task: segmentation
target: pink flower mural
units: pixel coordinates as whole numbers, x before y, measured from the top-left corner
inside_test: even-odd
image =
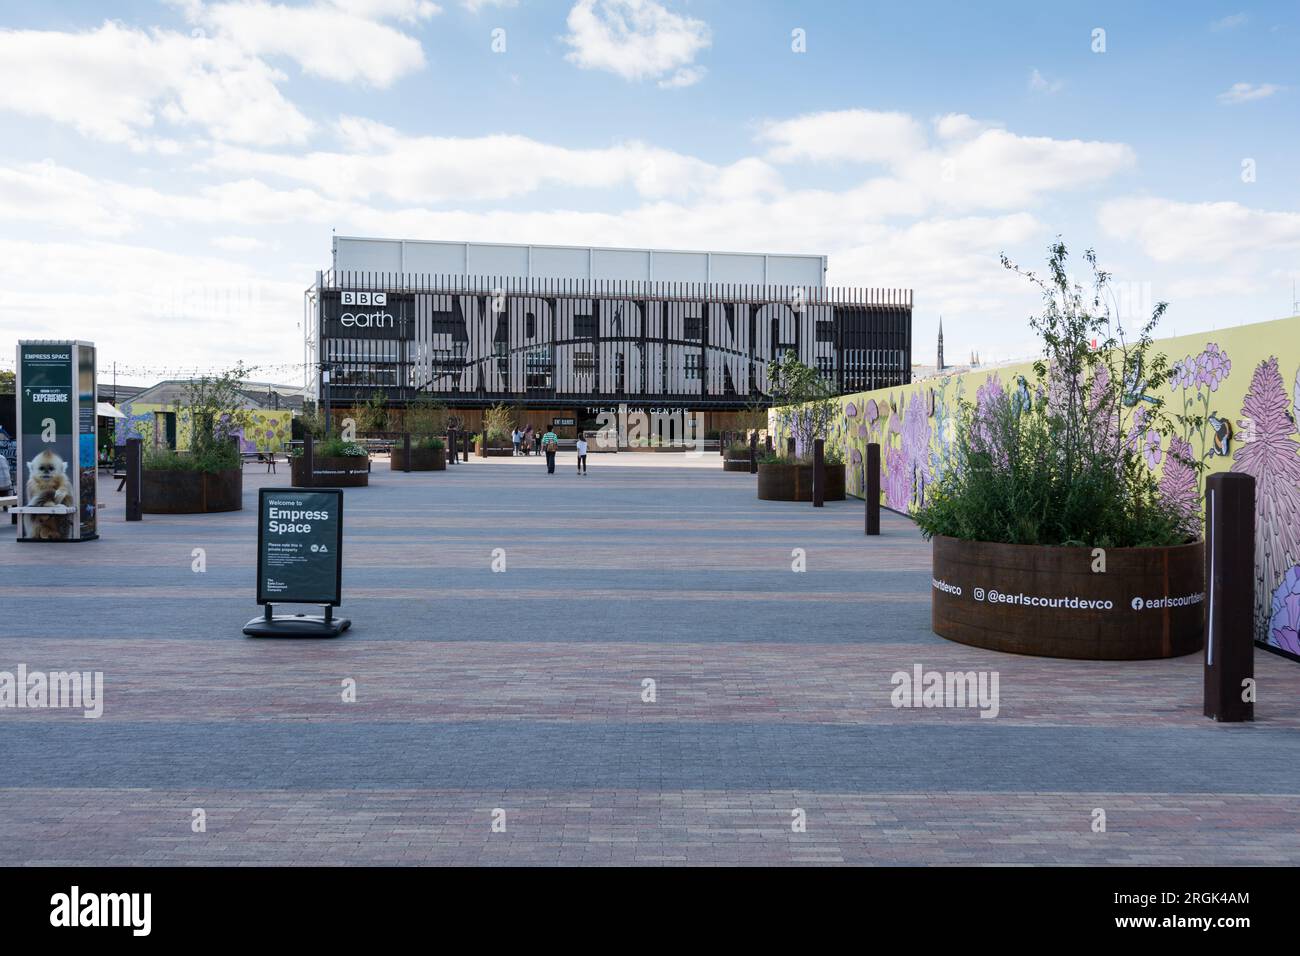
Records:
[[[1193,466],[1192,450],[1189,442],[1178,436],[1171,436],[1163,469],[1158,485],[1161,496],[1189,520],[1195,520],[1200,508],[1200,496],[1197,485],[1197,471]]]
[[[1289,569],[1272,597],[1271,610],[1267,642],[1291,654],[1300,655],[1300,565],[1295,565]]]
[[[1270,622],[1272,609],[1269,597],[1286,570],[1300,560],[1300,447],[1294,437],[1296,430],[1276,357],[1270,357],[1256,367],[1242,407],[1243,419],[1238,423],[1244,434],[1234,453],[1231,470],[1252,475],[1256,482],[1256,621],[1257,639],[1271,643]]]

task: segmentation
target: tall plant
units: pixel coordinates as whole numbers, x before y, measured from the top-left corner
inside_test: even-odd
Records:
[[[362,432],[381,432],[386,430],[389,422],[388,400],[385,390],[375,390],[370,397],[358,410],[358,426]]]
[[[242,383],[255,370],[241,362],[219,374],[192,379],[186,384],[184,401],[177,401],[174,406],[178,419],[189,422],[189,452],[182,458],[166,450],[157,450],[151,453],[149,468],[188,468],[204,471],[217,471],[240,466],[240,452],[233,440],[234,430],[247,425],[244,396],[241,391]]]
[[[1109,274],[1100,269],[1092,249],[1083,254],[1091,274],[1087,288],[1069,278],[1067,247],[1058,239],[1049,249],[1046,275],[1026,271],[1002,256],[1004,267],[1028,279],[1042,293],[1042,312],[1029,320],[1043,345],[1043,356],[1034,363],[1034,387],[1021,375],[1008,391],[999,386],[980,388],[978,403],[962,402],[957,417],[957,434],[947,453],[952,457],[915,516],[923,533],[999,542],[1107,547],[1167,545],[1184,542],[1199,532],[1195,508],[1163,488],[1145,458],[1153,435],[1156,444],[1175,427],[1157,391],[1169,376],[1166,358],[1152,353],[1152,332],[1168,306],[1161,302],[1135,330],[1127,330],[1110,308]],[[1196,469],[1204,466],[1175,450],[1165,467]]]
[[[825,438],[839,411],[832,386],[813,368],[801,362],[793,351],[787,351],[769,365],[768,372],[770,393],[780,431],[795,438],[797,456],[804,457],[811,455],[814,439]]]
[[[448,410],[446,404],[427,395],[422,395],[410,404],[406,411],[406,430],[416,437],[424,437],[444,434],[447,428]]]
[[[484,436],[489,439],[499,439],[509,436],[514,426],[514,410],[508,403],[500,403],[487,409],[483,417]]]

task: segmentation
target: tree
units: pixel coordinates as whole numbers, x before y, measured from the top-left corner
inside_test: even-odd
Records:
[[[422,395],[408,406],[405,419],[407,431],[418,437],[424,437],[445,434],[447,427],[448,410],[446,404],[427,395]]]
[[[363,432],[381,432],[387,429],[389,418],[387,393],[382,390],[376,390],[371,396],[358,410],[357,418],[359,430]]]
[[[0,370],[0,394],[13,394],[15,390],[15,372],[7,370]]]
[[[769,365],[768,373],[771,397],[780,431],[795,438],[797,458],[811,457],[814,440],[827,437],[830,425],[838,413],[838,405],[833,399],[833,388],[815,369],[801,362],[793,351],[788,351]]]

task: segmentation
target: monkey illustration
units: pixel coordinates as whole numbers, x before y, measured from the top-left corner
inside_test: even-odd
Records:
[[[74,502],[71,483],[67,476],[67,463],[53,451],[45,449],[28,463],[29,478],[26,487],[26,506],[43,507],[72,506]],[[41,540],[60,540],[66,537],[66,515],[24,515],[26,537]]]

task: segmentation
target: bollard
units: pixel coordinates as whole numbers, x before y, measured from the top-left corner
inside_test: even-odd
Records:
[[[753,431],[750,435],[750,474],[757,474],[758,469],[757,464],[757,433]]]
[[[1245,681],[1253,679],[1254,639],[1255,478],[1243,473],[1218,473],[1206,480],[1206,538],[1205,543],[1207,600],[1205,606],[1204,715],[1223,722],[1253,721],[1253,687],[1248,701]]]
[[[403,458],[404,456],[403,472],[411,472],[411,437],[409,431],[403,434]]]
[[[463,454],[462,463],[468,463],[470,459],[471,443],[472,437],[470,433],[467,432],[462,435],[463,445]]]
[[[814,440],[813,457],[813,477],[812,502],[814,507],[824,507],[825,477],[824,439],[818,438]]]
[[[312,487],[315,485],[314,466],[314,440],[311,434],[305,434],[303,448],[303,465],[304,487]]]
[[[865,528],[865,535],[880,535],[880,444],[870,443],[867,447],[866,461],[864,474]]]
[[[765,436],[765,450],[768,455],[771,455],[773,451],[773,437],[769,434]]]
[[[456,441],[454,428],[449,427],[446,440],[446,454],[448,467],[456,464]]]
[[[726,449],[728,442],[727,438],[729,433],[725,431],[721,431],[719,434],[719,452],[720,456],[725,458]]]
[[[142,440],[138,438],[131,438],[126,441],[125,460],[126,481],[124,486],[126,491],[125,521],[142,521]]]
[[[795,438],[792,436],[787,438],[787,456],[792,459],[796,456],[796,443]]]

